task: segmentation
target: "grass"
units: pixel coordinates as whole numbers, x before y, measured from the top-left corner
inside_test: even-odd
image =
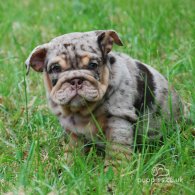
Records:
[[[120,34],[125,46],[120,48],[114,47],[115,50],[122,51],[146,63],[150,64],[166,76],[171,84],[175,86],[182,99],[191,106],[190,117],[195,124],[195,94],[194,90],[195,78],[195,39],[195,1],[191,0],[116,0],[108,1],[104,0],[96,1],[78,0],[68,1],[18,0],[20,1],[8,0],[0,2],[0,124],[0,195],[7,192],[31,194],[46,194],[52,192],[58,194],[109,194],[106,187],[112,183],[116,187],[112,189],[114,194],[195,194],[194,184],[195,180],[194,157],[195,152],[194,139],[194,125],[184,123],[168,127],[176,130],[169,136],[167,136],[163,146],[153,146],[151,150],[146,144],[141,152],[135,152],[130,163],[125,169],[125,174],[113,174],[111,168],[107,173],[103,173],[103,161],[92,153],[86,157],[82,156],[79,149],[75,150],[73,166],[67,166],[64,156],[63,130],[56,119],[47,108],[44,88],[41,75],[30,71],[30,76],[26,79],[24,62],[30,52],[35,46],[48,41],[55,36],[75,31],[87,31],[95,29],[115,29]],[[168,181],[155,183],[150,182],[153,177],[151,172],[154,166],[161,163],[169,170],[171,179],[175,182]],[[167,131],[164,126],[161,131]]]

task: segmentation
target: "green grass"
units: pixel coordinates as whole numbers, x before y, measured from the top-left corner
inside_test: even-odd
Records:
[[[32,71],[26,79],[24,62],[31,50],[36,46],[46,42],[58,35],[75,31],[89,31],[95,29],[114,29],[119,32],[124,43],[124,47],[114,47],[115,50],[126,52],[133,57],[152,65],[168,78],[171,84],[175,86],[182,99],[191,106],[190,116],[195,124],[195,94],[194,90],[195,76],[195,0],[114,0],[110,1],[104,0],[97,1],[77,0],[70,1],[34,0],[8,0],[0,2],[0,194],[8,192],[18,193],[23,191],[27,194],[45,194],[52,192],[59,194],[109,194],[106,187],[113,183],[113,190],[115,194],[195,194],[195,173],[193,156],[195,156],[194,129],[193,124],[177,124],[173,127],[175,131],[167,137],[163,146],[157,146],[149,148],[146,144],[141,152],[135,152],[130,163],[125,169],[125,174],[114,174],[111,169],[107,173],[103,173],[103,160],[91,153],[87,158],[81,154],[79,149],[75,150],[75,157],[73,166],[67,166],[64,156],[63,130],[56,119],[47,108],[44,88],[41,75]],[[169,171],[172,179],[183,178],[178,182],[152,183],[146,181],[152,178],[151,169],[158,163],[164,164]],[[164,126],[161,131],[166,131]],[[139,182],[141,178],[143,182]]]

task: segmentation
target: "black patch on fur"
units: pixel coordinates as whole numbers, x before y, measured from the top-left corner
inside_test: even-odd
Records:
[[[79,61],[81,60],[79,54],[78,56],[75,52],[75,67],[78,68],[79,66]]]
[[[125,115],[124,118],[125,119],[131,123],[132,124],[133,124],[137,122],[137,120],[128,115]]]
[[[107,55],[106,57],[103,50],[103,45],[101,43],[105,36],[105,32],[104,32],[102,33],[98,36],[97,41],[99,47],[102,55],[103,64],[107,63],[106,62]]]
[[[127,79],[125,82],[126,85],[129,85],[129,81]]]
[[[116,58],[112,56],[111,56],[109,60],[111,65],[115,63],[116,62]]]
[[[73,44],[69,43],[65,43],[64,46],[67,50],[67,47],[71,46]]]
[[[162,94],[165,96],[169,95],[168,94],[168,89],[164,88],[162,91]]]
[[[97,53],[97,51],[91,46],[88,47],[91,49],[92,53]]]
[[[152,73],[150,72],[146,66],[139,62],[136,62],[136,64],[139,70],[139,75],[136,77],[137,81],[137,86],[138,96],[134,104],[135,108],[136,108],[136,112],[137,114],[144,111],[144,110],[147,106],[150,107],[151,107],[155,100],[155,95],[154,93],[155,89],[155,85]]]
[[[52,85],[55,86],[58,80],[59,79],[52,79]]]
[[[80,45],[81,50],[85,51],[85,48],[83,44]]]
[[[66,59],[67,54],[67,53],[68,52],[64,51],[60,54],[63,54],[65,57]]]
[[[106,116],[108,120],[109,119],[114,116],[109,113],[108,112]]]
[[[72,51],[75,51],[76,47],[75,49],[75,45],[72,46]]]
[[[70,117],[70,121],[73,125],[77,125],[76,124],[75,120],[73,116]]]
[[[124,89],[121,89],[120,92],[121,95],[124,95],[125,91]]]

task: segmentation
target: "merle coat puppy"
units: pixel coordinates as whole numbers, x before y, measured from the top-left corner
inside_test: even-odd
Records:
[[[70,139],[66,152],[70,152],[72,148],[84,141],[100,143],[105,138],[107,142],[106,149],[106,159],[120,159],[124,157],[129,158],[136,136],[145,134],[150,139],[155,139],[161,137],[160,127],[163,121],[172,119],[177,120],[180,114],[180,101],[174,89],[170,88],[167,80],[155,69],[137,60],[133,59],[125,54],[111,51],[114,43],[120,46],[124,45],[116,32],[112,30],[100,30],[88,32],[66,34],[55,38],[48,43],[39,46],[34,49],[26,61],[28,72],[31,66],[35,71],[44,73],[43,74],[49,104],[52,111],[58,118],[67,135],[69,135]]]

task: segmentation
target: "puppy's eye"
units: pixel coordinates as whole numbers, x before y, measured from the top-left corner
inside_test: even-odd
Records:
[[[49,73],[57,73],[61,72],[61,66],[60,65],[56,63],[57,64],[52,64],[49,69]]]
[[[95,70],[97,68],[98,64],[93,62],[90,62],[88,65],[88,69],[93,70]]]

